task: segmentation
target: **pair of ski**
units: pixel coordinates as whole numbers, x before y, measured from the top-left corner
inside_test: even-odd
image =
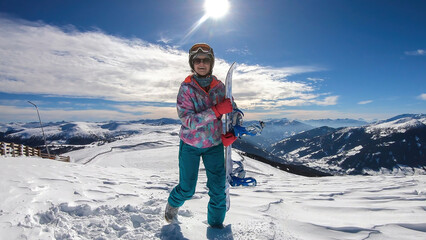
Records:
[[[245,171],[242,162],[232,160],[232,144],[225,148],[225,156],[226,178],[226,186],[225,190],[226,194],[226,206],[227,212],[230,208],[230,195],[229,191],[231,186],[255,186],[257,183],[255,179],[251,177],[245,177]],[[243,113],[238,109],[234,109],[234,111],[225,115],[225,122],[224,133],[232,131],[236,137],[240,137],[244,135],[249,135],[253,136],[259,134],[263,128],[263,124],[261,121],[259,126],[256,126],[250,130],[248,130],[240,124],[243,121],[233,121],[235,115],[243,116]],[[233,72],[237,64],[234,62],[229,69],[226,77],[225,84],[226,91],[225,96],[233,102],[232,91],[232,80]],[[239,166],[234,170],[233,167],[235,163]]]

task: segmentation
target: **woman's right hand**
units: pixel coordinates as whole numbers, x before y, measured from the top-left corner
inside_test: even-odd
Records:
[[[224,114],[226,114],[232,112],[233,108],[231,101],[229,98],[226,98],[224,101],[219,103],[212,107],[212,109],[215,113],[216,117],[219,118]]]

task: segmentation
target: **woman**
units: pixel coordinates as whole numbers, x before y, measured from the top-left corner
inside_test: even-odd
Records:
[[[189,51],[189,64],[192,70],[193,74],[187,77],[180,87],[177,99],[177,109],[178,115],[182,122],[180,133],[179,164],[179,183],[172,191],[169,196],[165,212],[165,218],[169,223],[177,219],[178,208],[182,206],[186,200],[189,200],[194,195],[197,181],[200,161],[200,157],[202,157],[206,171],[210,200],[208,204],[208,222],[210,226],[217,228],[222,228],[226,210],[225,180],[224,147],[229,145],[237,139],[232,133],[222,134],[222,123],[221,119],[223,114],[232,112],[233,106],[230,99],[225,99],[225,85],[212,74],[215,59],[213,49],[208,45],[203,43],[193,45]]]

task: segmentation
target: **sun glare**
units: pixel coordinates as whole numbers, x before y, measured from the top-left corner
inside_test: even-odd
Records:
[[[204,7],[206,14],[208,17],[217,19],[223,17],[228,12],[230,5],[228,0],[206,0],[204,6]]]

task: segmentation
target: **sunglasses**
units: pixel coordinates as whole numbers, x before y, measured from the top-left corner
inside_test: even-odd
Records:
[[[195,58],[193,61],[194,64],[200,64],[202,62],[205,64],[209,64],[211,63],[211,59],[209,58],[199,59],[201,58]]]

